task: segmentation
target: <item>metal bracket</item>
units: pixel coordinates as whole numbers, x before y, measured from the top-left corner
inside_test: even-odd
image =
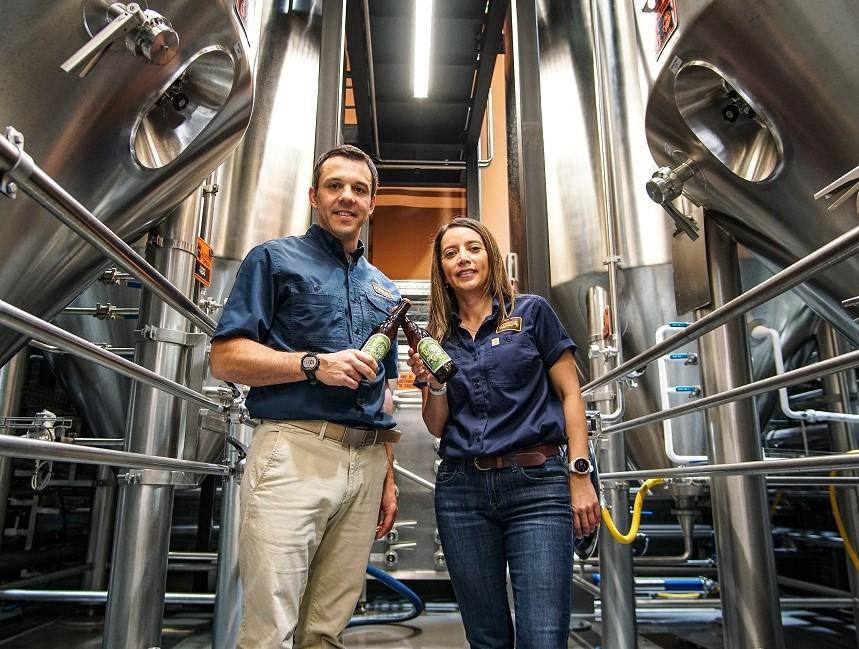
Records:
[[[156,342],[163,342],[192,347],[199,345],[201,341],[207,340],[206,334],[200,333],[193,333],[177,330],[157,327],[152,325],[147,324],[141,329],[134,332],[141,340],[150,340]]]
[[[146,469],[130,469],[126,472],[117,476],[119,482],[131,485],[166,486],[189,487],[195,487],[198,483],[198,474],[191,473],[186,471],[177,471]]]
[[[16,147],[18,154],[14,164],[6,171],[0,174],[0,192],[10,198],[15,199],[17,195],[17,184],[13,180],[13,176],[19,180],[25,179],[29,178],[33,171],[35,164],[32,158],[24,150],[24,135],[11,126],[6,126],[2,135],[7,139]]]
[[[154,234],[149,236],[147,243],[147,247],[154,247],[167,248],[179,250],[192,254],[196,257],[197,253],[197,247],[196,242],[192,244],[186,241],[170,238],[166,238],[159,234]]]

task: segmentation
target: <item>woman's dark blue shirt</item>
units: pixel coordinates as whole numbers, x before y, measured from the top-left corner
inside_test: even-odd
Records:
[[[473,341],[469,332],[462,328],[458,314],[453,313],[449,337],[441,344],[458,366],[460,371],[447,381],[449,414],[441,440],[440,456],[450,459],[499,455],[537,444],[566,444],[565,421],[562,405],[549,380],[548,371],[567,349],[574,353],[576,347],[548,302],[540,296],[524,294],[516,296],[514,309],[506,320],[498,322],[499,305],[494,302],[492,314],[482,323]]]

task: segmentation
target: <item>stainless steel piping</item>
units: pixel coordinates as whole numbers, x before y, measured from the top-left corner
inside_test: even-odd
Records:
[[[212,335],[217,323],[195,304],[143,258],[72,196],[41,168],[34,164],[29,174],[12,171],[9,174],[21,189],[63,223],[109,258],[139,279],[141,283],[207,334]],[[4,136],[0,134],[0,165],[4,170],[13,169],[19,157],[19,150]]]
[[[395,459],[393,466],[395,472],[409,480],[431,491],[435,491],[435,484],[432,482],[404,468]]]
[[[363,10],[365,39],[367,51],[368,78],[372,119],[372,128],[375,150],[376,159],[381,159],[378,130],[377,105],[376,100],[373,55],[372,41],[370,23],[369,0],[363,0],[362,4]]]
[[[71,354],[97,363],[134,380],[159,389],[172,395],[189,401],[201,407],[222,411],[225,409],[220,403],[184,386],[110,352],[96,345],[71,334],[12,305],[0,300],[0,323],[26,335],[45,343],[57,346]]]
[[[852,487],[859,486],[859,477],[836,476],[832,477],[824,476],[767,476],[767,486],[772,487],[811,486],[821,486]]]
[[[63,590],[36,590],[10,589],[8,590],[0,590],[0,600],[13,601],[42,601],[88,603],[105,603],[107,599],[107,591]],[[165,593],[165,604],[199,605],[210,606],[215,602],[215,595],[211,593]]]
[[[656,477],[670,478],[683,477],[698,477],[716,475],[739,475],[770,474],[781,471],[803,472],[814,471],[821,469],[849,469],[859,467],[859,454],[844,453],[822,456],[717,464],[660,469],[653,469],[605,473],[600,474],[600,480],[638,480]]]
[[[628,360],[606,374],[582,387],[582,392],[587,393],[655,360],[659,357],[720,326],[777,295],[790,289],[822,270],[842,261],[853,253],[859,245],[859,225],[751,289],[731,300],[719,308],[681,330],[676,334],[636,356]]]
[[[176,459],[122,451],[89,447],[81,447],[71,444],[10,436],[0,436],[0,455],[21,458],[39,459],[88,464],[114,466],[136,469],[145,469],[175,471],[226,476],[230,474],[230,468],[224,465]]]
[[[605,427],[602,432],[608,434],[621,432],[650,423],[656,422],[720,405],[804,381],[806,379],[835,373],[859,365],[859,351],[853,351],[845,354],[762,380],[754,382],[699,399],[691,403],[685,404]]]

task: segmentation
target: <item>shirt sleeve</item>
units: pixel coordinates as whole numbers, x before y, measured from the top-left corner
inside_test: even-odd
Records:
[[[246,257],[240,267],[230,294],[223,309],[221,317],[212,339],[242,337],[261,343],[265,341],[271,326],[279,301],[278,267],[269,247],[261,245],[253,249]]]
[[[536,345],[545,366],[550,369],[560,357],[563,352],[568,349],[574,353],[576,349],[576,345],[570,338],[556,314],[550,305],[544,298],[538,297],[534,315],[534,336]]]

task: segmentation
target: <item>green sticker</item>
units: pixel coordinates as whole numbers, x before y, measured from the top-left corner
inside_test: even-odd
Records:
[[[425,337],[419,341],[417,350],[424,363],[430,370],[433,373],[437,372],[441,367],[451,360],[449,356],[437,341],[429,337]]]
[[[385,334],[377,333],[369,338],[361,350],[362,351],[374,357],[377,362],[381,362],[391,348],[391,340]]]

